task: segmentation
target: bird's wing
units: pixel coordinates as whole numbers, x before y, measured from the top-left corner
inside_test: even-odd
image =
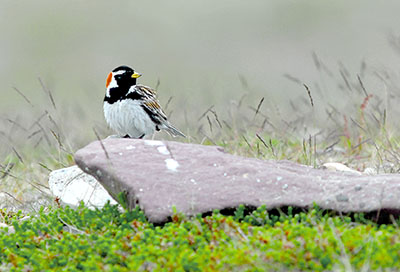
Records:
[[[147,112],[151,119],[151,120],[157,124],[163,124],[167,121],[167,117],[165,113],[163,111],[157,99],[157,96],[156,91],[149,87],[142,85],[136,85],[135,90],[139,95],[143,97],[143,103],[141,104],[142,108]]]

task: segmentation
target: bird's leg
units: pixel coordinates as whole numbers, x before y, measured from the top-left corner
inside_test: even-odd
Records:
[[[123,137],[124,138],[131,138],[128,134]]]
[[[146,134],[142,134],[139,138],[138,136],[138,139],[142,139],[145,135]]]

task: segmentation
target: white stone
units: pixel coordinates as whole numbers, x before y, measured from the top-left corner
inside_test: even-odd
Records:
[[[4,223],[0,223],[0,228],[8,228],[8,234],[16,233],[15,232],[15,230],[13,226],[10,226]]]
[[[367,167],[363,172],[364,174],[369,175],[375,175],[377,174],[377,170],[371,167]]]
[[[117,203],[108,193],[100,183],[92,176],[83,172],[83,171],[76,166],[60,169],[51,172],[49,176],[49,187],[51,192],[63,202],[73,206],[78,206],[82,200],[86,206],[94,208],[102,208],[109,200],[112,205],[117,204]]]
[[[362,173],[356,170],[352,169],[341,163],[333,162],[329,162],[331,163],[327,163],[323,164],[323,168],[331,171],[348,172],[361,175]]]

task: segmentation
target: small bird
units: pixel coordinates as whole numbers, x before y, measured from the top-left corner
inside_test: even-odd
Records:
[[[142,138],[147,135],[151,135],[156,131],[164,130],[174,137],[179,136],[186,137],[182,132],[169,123],[166,115],[163,111],[156,96],[156,91],[144,85],[137,84],[137,79],[142,75],[135,72],[132,68],[125,66],[119,66],[109,73],[106,82],[106,93],[104,99],[104,114],[106,121],[111,129],[115,131],[120,137],[131,138]]]

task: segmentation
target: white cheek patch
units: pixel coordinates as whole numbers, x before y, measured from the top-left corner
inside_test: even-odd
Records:
[[[117,83],[114,77],[115,76],[113,76],[110,83],[108,87],[108,89],[111,88],[118,87]]]
[[[106,92],[106,96],[109,97],[110,97],[110,89],[113,88],[118,87],[117,83],[113,75],[111,78],[111,80],[107,88]],[[115,75],[115,74],[116,73],[112,74]]]

